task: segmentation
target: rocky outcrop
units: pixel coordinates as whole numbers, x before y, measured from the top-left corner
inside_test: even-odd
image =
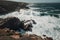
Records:
[[[23,35],[24,36],[20,39],[23,40],[25,39],[26,40],[54,40],[50,37],[47,37],[43,38],[40,36],[38,36],[34,34],[27,34]]]
[[[32,29],[31,28],[33,27],[31,23],[29,24],[24,25],[24,21],[20,21],[18,18],[14,17],[8,17],[10,18],[0,19],[0,29],[7,28],[11,29],[12,30],[16,30],[14,31],[19,30],[20,32],[20,28],[21,29],[25,31],[31,31]]]
[[[0,29],[0,40],[54,40],[50,37],[47,37],[43,38],[40,36],[38,36],[34,34],[27,34],[21,35],[20,33],[13,30],[9,30],[8,28],[3,28],[5,29]]]
[[[14,17],[8,17],[10,18],[6,18],[4,19],[0,18],[0,40],[54,40],[50,37],[45,36],[47,35],[43,35],[44,38],[43,38],[40,36],[38,36],[34,34],[30,34],[24,33],[23,36],[21,32],[20,34],[21,30],[20,32],[21,28],[22,30],[27,31],[31,31],[32,26],[33,27],[31,23],[24,25],[24,23],[31,21],[30,20],[26,21],[20,21],[18,18]],[[32,21],[32,23],[33,21],[35,25],[35,22],[33,20]],[[18,30],[20,31],[16,31],[17,30]]]
[[[29,8],[25,6],[29,4],[27,3],[22,2],[18,2],[6,1],[0,1],[0,15],[9,13],[14,11],[18,11],[23,8],[29,9]]]

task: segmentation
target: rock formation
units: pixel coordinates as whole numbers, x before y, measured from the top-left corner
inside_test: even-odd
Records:
[[[18,2],[6,1],[0,1],[0,15],[10,13],[8,12],[18,11],[23,8],[25,8],[29,9],[29,8],[25,6],[29,4],[28,3]]]
[[[28,34],[26,33],[22,35],[20,32],[20,30],[19,32],[15,30],[18,30],[22,29],[26,31],[31,31],[32,26],[33,27],[31,23],[24,25],[24,23],[25,21],[20,21],[18,18],[14,17],[8,17],[10,18],[6,18],[4,19],[0,18],[0,40],[54,40],[50,37],[45,36],[47,35],[42,35],[46,38],[42,38],[41,36],[38,36],[34,34]],[[26,21],[27,22],[30,22],[28,21],[30,20]]]
[[[6,28],[8,28],[14,30],[18,30],[22,29],[26,31],[31,31],[32,26],[33,27],[31,23],[29,24],[24,25],[24,21],[20,21],[18,18],[14,17],[9,17],[11,18],[0,19],[0,27],[1,29]]]
[[[20,33],[13,30],[10,30],[6,28],[4,29],[0,29],[0,40],[54,40],[50,37],[47,37],[43,38],[40,36],[38,36],[34,34],[27,34],[21,35]]]

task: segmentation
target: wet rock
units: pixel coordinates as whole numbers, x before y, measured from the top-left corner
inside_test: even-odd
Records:
[[[51,14],[49,15],[51,16],[55,16],[53,17],[59,18],[59,15]]]
[[[20,32],[21,29],[27,31],[32,31],[32,27],[33,27],[31,23],[24,25],[24,21],[20,21],[18,18],[14,17],[8,17],[10,18],[1,19],[0,22],[0,26],[1,30],[3,28],[9,28],[11,30],[16,30],[14,31],[19,30]]]
[[[31,23],[24,25],[24,21],[20,21],[18,18],[14,17],[10,17],[10,18],[1,19],[0,22],[1,26],[0,24],[0,40],[54,40],[50,37],[48,37],[45,35],[44,34],[45,38],[43,38],[40,36],[38,36],[34,34],[27,34],[27,33],[22,35],[20,32],[21,31],[17,32],[16,30],[20,30],[20,28],[26,31],[27,31],[31,30],[32,26],[32,24]],[[28,22],[29,22],[29,21],[28,20]],[[1,24],[2,23],[4,24]]]
[[[19,26],[20,20],[19,19],[15,17],[10,17],[12,18],[8,18],[4,19],[2,23],[4,24],[0,25],[0,28],[9,28],[15,30],[19,30]]]
[[[59,18],[59,15],[54,15],[54,17]]]
[[[43,39],[45,40],[54,40],[50,37],[46,37],[46,38]]]
[[[49,15],[45,13],[41,13],[40,16],[47,16]]]
[[[42,38],[41,36],[38,36],[34,34],[28,34],[26,33],[27,34],[21,35],[19,32],[13,30],[13,31],[9,30],[6,27],[5,29],[0,29],[0,40],[54,40],[51,37],[48,37],[46,36],[46,38]],[[6,32],[5,30],[7,30]],[[9,32],[8,32],[9,31]],[[14,31],[14,32],[13,31]],[[3,35],[2,35],[3,34]],[[45,35],[44,35],[45,36]]]
[[[34,34],[28,34],[26,35],[22,35],[24,36],[20,39],[23,40],[43,40],[41,37]]]
[[[48,37],[45,35],[43,35],[44,39],[45,40],[53,40],[52,37]]]
[[[33,21],[32,19],[33,24],[37,24],[34,19]]]

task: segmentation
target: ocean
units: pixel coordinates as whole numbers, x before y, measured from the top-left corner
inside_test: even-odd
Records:
[[[33,3],[26,6],[30,8],[31,9],[20,9],[20,12],[14,11],[16,12],[12,12],[10,13],[5,15],[1,15],[0,18],[13,17],[17,17],[21,20],[29,20],[33,19],[36,23],[37,24],[34,24],[31,22],[33,25],[32,32],[29,32],[29,31],[25,33],[31,34],[35,34],[39,36],[45,35],[49,37],[51,37],[55,40],[60,40],[60,3]]]

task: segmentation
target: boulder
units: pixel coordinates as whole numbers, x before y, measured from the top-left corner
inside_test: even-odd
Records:
[[[19,19],[15,17],[10,17],[12,18],[7,18],[3,20],[2,21],[2,25],[0,25],[0,28],[9,28],[15,30],[19,30],[19,26],[20,20]],[[0,24],[1,24],[1,23],[0,22]]]
[[[1,19],[0,22],[0,26],[1,30],[3,28],[8,28],[12,30],[19,30],[20,32],[20,29],[27,31],[31,31],[32,29],[31,28],[33,27],[31,23],[26,25],[24,25],[24,21],[20,21],[18,18],[14,17],[8,17],[10,18]]]

